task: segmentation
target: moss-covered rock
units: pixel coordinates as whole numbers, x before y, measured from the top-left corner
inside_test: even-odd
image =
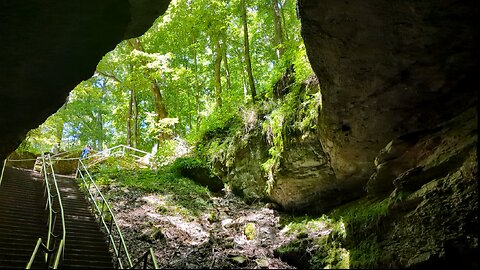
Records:
[[[29,152],[21,151],[15,151],[9,155],[7,161],[6,166],[14,167],[28,169],[33,169],[37,155],[33,153]],[[3,161],[1,165],[3,166]]]
[[[217,176],[212,174],[211,170],[206,163],[198,159],[194,158],[177,158],[173,164],[173,168],[181,175],[191,179],[195,182],[206,187],[213,192],[220,192],[224,187],[222,180]]]

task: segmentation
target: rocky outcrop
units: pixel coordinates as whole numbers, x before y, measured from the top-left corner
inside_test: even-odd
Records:
[[[332,205],[338,205],[341,201],[342,196],[338,193],[338,189],[335,185],[335,178],[333,172],[328,164],[328,160],[318,140],[310,137],[305,139],[297,138],[293,139],[287,146],[282,155],[279,168],[275,175],[275,180],[271,192],[270,197],[284,209],[291,212],[314,212]]]
[[[180,175],[191,179],[198,184],[207,187],[210,191],[215,192],[220,192],[224,187],[222,180],[217,176],[212,174],[210,169],[207,164],[197,159],[185,157],[176,159],[173,165],[178,173]]]
[[[397,187],[391,197],[392,204],[390,205],[389,214],[384,222],[385,229],[374,232],[378,237],[382,252],[379,257],[379,266],[395,268],[411,267],[460,268],[475,269],[479,268],[478,251],[478,232],[479,228],[478,219],[478,174],[476,145],[469,145],[444,160],[445,156],[438,155],[438,160],[431,162],[437,166],[426,169],[417,170],[414,177],[410,177],[411,173],[402,174],[395,182]],[[426,181],[429,183],[416,188]]]
[[[338,181],[361,189],[375,169],[374,160],[380,150],[395,137],[418,130],[431,129],[477,103],[476,87],[477,47],[478,32],[475,25],[478,9],[476,2],[471,0],[460,3],[453,1],[399,1],[395,2],[375,0],[361,1],[343,1],[329,0],[315,1],[299,0],[298,6],[302,27],[302,34],[310,61],[322,87],[322,110],[320,122],[320,139],[325,151],[330,157],[330,163]]]
[[[307,53],[322,88],[322,109],[319,120],[319,139],[333,171],[336,185],[344,196],[358,196],[347,191],[352,188],[365,191],[367,196],[373,200],[383,200],[390,197],[388,212],[381,219],[362,221],[347,230],[350,247],[355,253],[370,256],[368,265],[362,265],[361,258],[350,258],[352,264],[361,267],[457,267],[478,268],[478,215],[478,159],[476,150],[478,142],[478,122],[476,83],[478,33],[474,19],[478,16],[478,7],[475,1],[390,1],[370,0],[366,1],[300,0],[298,6]],[[377,246],[375,254],[371,254],[370,246]]]
[[[271,176],[249,173],[249,178],[242,177],[253,170],[249,164],[265,162],[269,157],[260,142],[253,153],[243,146],[229,154],[235,162],[228,169],[238,181],[234,182],[243,190],[258,190],[270,181],[268,197],[290,212],[325,212],[345,202],[362,196],[389,206],[386,212],[373,219],[357,220],[353,216],[347,232],[349,247],[356,255],[351,258],[352,265],[360,267],[390,267],[463,266],[478,269],[478,259],[475,255],[478,251],[478,159],[476,150],[478,142],[478,121],[476,84],[478,31],[475,22],[479,9],[474,1],[391,1],[369,0],[365,1],[299,0],[298,7],[307,53],[321,87],[322,108],[319,114],[316,132],[305,134],[286,134],[279,159],[280,164]],[[277,99],[285,94],[275,89]],[[362,262],[364,255],[370,258]]]
[[[457,170],[465,161],[470,151],[476,148],[478,138],[477,134],[478,126],[477,127],[478,116],[475,108],[471,108],[455,118],[432,129],[423,130],[405,134],[394,139],[383,149],[379,153],[375,160],[376,168],[376,172],[372,174],[366,186],[367,191],[371,194],[379,194],[392,191],[395,189],[399,191],[415,191],[432,180],[442,178],[448,174]]]
[[[206,146],[213,155],[207,155],[206,159],[212,161],[216,173],[222,177],[222,179],[233,193],[243,198],[248,202],[260,201],[267,199],[266,184],[267,179],[262,165],[269,157],[268,151],[269,147],[265,139],[260,130],[260,125],[255,124],[253,129],[246,133],[241,132],[237,132],[235,136],[220,136],[210,140]]]
[[[151,0],[105,0],[65,1],[60,0],[50,1],[20,1],[9,0],[0,2],[0,161],[16,148],[29,130],[35,128],[64,104],[69,93],[78,83],[91,77],[99,60],[122,40],[138,36],[144,33],[158,16],[164,13],[170,1],[166,0],[155,1]]]

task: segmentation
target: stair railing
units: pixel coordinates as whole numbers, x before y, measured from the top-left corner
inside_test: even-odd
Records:
[[[0,176],[0,187],[3,179],[4,171],[6,166],[6,162],[7,160],[6,158],[3,162],[2,170]]]
[[[99,188],[94,181],[85,164],[80,158],[79,161],[76,174],[76,178],[80,177],[89,196],[88,199],[93,206],[94,212],[99,219],[108,237],[108,248],[112,247],[115,257],[114,259],[115,263],[114,267],[122,269],[126,268],[129,269],[135,269],[142,264],[142,269],[148,269],[149,263],[149,259],[151,259],[151,265],[155,269],[159,268],[153,249],[151,248],[138,258],[134,264],[133,264],[126,245],[122,234],[111,208]],[[117,244],[115,240],[114,233],[117,233]]]
[[[133,264],[122,234],[111,208],[90,174],[87,169],[87,167],[83,161],[79,159],[76,176],[80,175],[80,177],[88,194],[88,199],[93,206],[95,215],[100,219],[101,224],[105,230],[108,237],[108,248],[112,247],[115,258],[114,259],[115,264],[113,268],[118,268],[122,269],[127,268],[132,268]]]
[[[53,168],[53,166],[49,155],[42,154],[41,158],[42,164],[41,174],[45,177],[45,192],[47,197],[46,206],[48,209],[48,232],[46,241],[46,245],[41,238],[38,239],[29,261],[27,264],[26,269],[30,269],[35,259],[38,250],[41,249],[45,254],[45,261],[49,268],[57,269],[61,258],[63,257],[66,239],[66,230],[64,214],[60,193]],[[59,235],[56,235],[54,231],[58,213],[62,223],[61,239]],[[54,211],[52,198],[57,198],[59,207],[59,211]],[[57,246],[51,238],[60,239],[60,241]],[[52,195],[51,188],[52,184],[55,188],[55,194]],[[49,179],[49,174],[51,175],[52,179]],[[48,171],[50,168],[50,174]]]
[[[130,156],[134,158],[136,162],[140,162],[144,159],[148,159],[147,165],[151,166],[150,158],[152,154],[126,145],[118,145],[113,147],[100,151],[88,156],[89,157],[85,158],[92,161],[86,167],[90,167],[97,163],[102,161],[110,156],[120,156],[122,157],[126,155]]]

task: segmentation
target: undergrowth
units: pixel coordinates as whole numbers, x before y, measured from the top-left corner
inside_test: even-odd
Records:
[[[118,187],[132,189],[137,189],[154,193],[158,196],[167,200],[166,205],[157,207],[157,212],[165,212],[174,211],[187,216],[192,215],[198,215],[212,206],[209,190],[205,187],[198,185],[190,179],[179,175],[176,168],[172,166],[164,166],[157,170],[143,169],[126,169],[103,167],[92,172],[92,175],[99,186],[109,186],[108,190],[112,190],[112,187]]]

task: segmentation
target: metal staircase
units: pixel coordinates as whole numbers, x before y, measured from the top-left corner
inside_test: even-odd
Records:
[[[50,183],[50,189],[52,185],[58,187],[61,200],[57,200],[58,195],[47,192],[45,178],[38,172],[14,168],[5,168],[0,188],[0,268],[113,268],[112,256],[109,251],[105,235],[101,230],[92,213],[83,193],[79,189],[74,178],[56,176],[55,183]],[[53,215],[49,217],[48,204],[44,207],[50,195]],[[62,207],[65,214],[63,219],[59,213]],[[51,235],[47,224],[51,224]],[[41,171],[45,171],[45,165]],[[65,223],[65,230],[62,229]]]
[[[92,165],[86,160],[78,160],[78,165],[75,177],[61,176],[54,174],[51,157],[43,155],[36,159],[33,170],[5,167],[6,161],[3,162],[0,175],[0,268],[50,268],[127,268],[131,269],[139,267],[145,269],[149,267],[158,268],[154,252],[151,248],[135,261],[131,259],[120,229],[108,203],[95,183],[87,169]],[[96,163],[108,156],[122,156],[130,154],[135,158],[135,162],[147,160],[144,164],[149,165],[150,154],[140,150],[121,145],[110,149],[106,152],[99,152],[92,161]],[[83,192],[79,187],[75,178],[77,175],[82,183]],[[61,156],[56,156],[55,160],[61,160]],[[136,153],[145,154],[137,157]],[[8,160],[11,162],[23,160]]]
[[[47,234],[45,204],[43,181],[42,177],[33,176],[29,171],[9,168],[5,168],[3,179],[0,188],[0,268],[25,268],[29,260],[38,238],[45,239]],[[32,268],[46,268],[46,264],[42,259],[42,255],[38,252]]]
[[[57,182],[59,187],[65,214],[66,231],[67,231],[66,243],[63,260],[59,268],[113,268],[112,256],[109,251],[106,236],[100,229],[100,227],[91,211],[88,203],[85,199],[83,192],[81,192],[74,178],[60,177],[57,176]]]

